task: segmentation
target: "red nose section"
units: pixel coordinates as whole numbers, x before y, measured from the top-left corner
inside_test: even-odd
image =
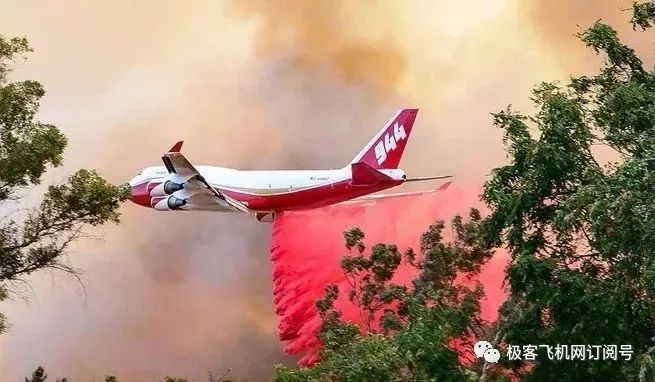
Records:
[[[151,199],[148,188],[148,182],[146,182],[139,184],[132,187],[130,200],[134,203],[143,206],[147,207],[151,207],[150,203]]]

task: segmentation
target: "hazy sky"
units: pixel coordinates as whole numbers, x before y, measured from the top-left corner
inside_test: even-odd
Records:
[[[184,150],[195,163],[248,168],[333,168],[345,165],[400,106],[420,107],[413,137],[402,165],[409,175],[456,174],[460,181],[477,180],[505,159],[499,132],[491,124],[490,114],[512,103],[516,109],[529,110],[529,91],[534,84],[597,68],[599,59],[586,51],[573,35],[600,17],[614,23],[651,65],[653,33],[635,36],[627,24],[629,1],[560,0],[350,1],[115,1],[109,2],[0,0],[0,33],[6,36],[26,35],[36,51],[14,72],[15,79],[30,78],[42,82],[47,90],[39,118],[59,126],[70,139],[64,166],[47,174],[47,181],[59,181],[79,167],[95,168],[113,182],[123,183],[145,166],[158,164],[162,153],[180,138],[186,140]],[[89,380],[111,373],[132,381],[149,380],[169,373],[204,379],[207,370],[233,367],[235,376],[260,379],[270,375],[273,362],[294,362],[283,354],[276,338],[268,261],[269,227],[244,217],[204,213],[166,214],[125,204],[121,225],[102,228],[102,240],[79,242],[72,250],[70,261],[84,271],[86,294],[75,280],[55,273],[41,273],[33,277],[29,303],[17,299],[0,304],[13,326],[0,340],[0,380],[18,380],[42,363],[52,377],[63,376]]]

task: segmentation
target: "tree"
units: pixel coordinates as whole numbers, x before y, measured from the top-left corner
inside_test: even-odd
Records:
[[[46,382],[47,378],[47,375],[46,375],[43,367],[39,366],[32,374],[31,378],[25,378],[25,382]]]
[[[129,189],[123,186],[113,186],[93,171],[80,169],[63,184],[49,186],[40,205],[13,217],[5,216],[0,223],[0,300],[5,299],[15,286],[32,272],[47,268],[76,273],[75,269],[63,261],[69,244],[81,236],[85,227],[100,225],[107,222],[119,222],[118,206],[129,196]],[[62,155],[67,143],[65,136],[55,126],[37,121],[35,117],[39,107],[39,101],[46,94],[41,84],[31,80],[11,82],[8,77],[12,63],[32,50],[25,38],[6,38],[0,35],[0,204],[7,204],[20,197],[20,192],[39,184],[42,176],[49,167],[56,167],[62,165]],[[5,317],[0,313],[0,333],[5,329]]]
[[[509,108],[493,115],[495,125],[503,129],[510,163],[493,171],[492,178],[486,183],[483,198],[492,212],[482,223],[485,243],[491,247],[507,246],[512,257],[506,275],[511,295],[501,310],[501,318],[497,328],[501,346],[512,344],[550,344],[630,345],[635,353],[630,361],[550,360],[546,353],[539,353],[536,362],[515,361],[504,365],[525,381],[642,380],[655,377],[653,372],[655,321],[655,74],[646,69],[634,50],[622,44],[613,28],[599,21],[578,36],[586,46],[605,56],[603,67],[597,75],[572,78],[568,84],[544,83],[534,89],[532,98],[537,108],[536,114],[528,117]],[[632,25],[646,30],[655,23],[655,5],[634,3]],[[605,145],[621,156],[617,162],[603,163],[593,151],[594,145]]]
[[[379,381],[432,380],[455,381],[469,380],[478,374],[460,364],[455,344],[472,347],[471,338],[482,328],[478,315],[483,291],[479,282],[470,287],[456,282],[457,276],[473,276],[479,273],[481,265],[491,256],[491,251],[482,249],[478,242],[477,228],[482,218],[477,210],[472,210],[469,223],[464,223],[461,217],[454,217],[452,224],[454,236],[453,243],[446,243],[442,234],[445,224],[441,221],[433,225],[422,235],[420,253],[416,254],[410,249],[402,255],[395,245],[375,244],[367,256],[363,232],[358,228],[345,233],[346,246],[351,254],[343,258],[341,265],[351,288],[346,297],[359,311],[361,327],[346,321],[334,304],[340,293],[336,285],[327,286],[325,297],[316,303],[323,322],[319,335],[323,345],[320,354],[321,361],[311,369],[294,369],[277,365],[277,381],[307,381],[314,380],[337,381]],[[415,275],[411,287],[394,283],[393,278],[401,264],[414,270]]]
[[[163,382],[187,382],[187,380],[188,379],[184,378],[173,377],[168,376],[164,378]]]

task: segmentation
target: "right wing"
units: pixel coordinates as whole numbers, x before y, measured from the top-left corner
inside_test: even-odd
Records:
[[[383,199],[395,198],[413,195],[423,194],[427,194],[445,190],[449,187],[452,182],[446,182],[437,189],[435,190],[419,191],[399,193],[377,194],[363,196],[352,200],[340,203],[338,204],[349,204],[353,203]]]
[[[163,155],[162,159],[168,171],[178,177],[182,182],[196,181],[203,185],[208,192],[223,200],[232,207],[242,212],[247,213],[252,212],[244,204],[227,195],[214,187],[205,180],[205,179],[183,154],[180,152],[183,141],[178,141],[169,151],[169,152]]]

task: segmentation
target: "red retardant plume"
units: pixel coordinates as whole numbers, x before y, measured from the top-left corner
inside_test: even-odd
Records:
[[[285,213],[276,217],[273,227],[271,250],[275,309],[278,316],[278,336],[286,344],[284,351],[290,354],[302,354],[300,365],[309,366],[316,362],[320,343],[316,336],[321,324],[314,302],[323,296],[325,287],[330,284],[338,284],[341,294],[335,305],[343,312],[343,319],[359,323],[357,310],[347,299],[348,284],[340,267],[341,258],[347,253],[343,233],[351,228],[358,227],[365,233],[367,250],[376,243],[396,244],[401,252],[411,247],[418,251],[421,234],[432,224],[439,220],[449,221],[456,213],[466,217],[470,208],[475,207],[484,210],[478,196],[480,187],[463,188],[445,183],[439,190],[393,198],[384,198],[331,206],[314,210]],[[497,309],[507,296],[501,288],[508,256],[498,252],[483,268],[478,280],[484,285],[486,297],[481,303],[481,318],[493,322],[497,316]],[[414,275],[411,268],[400,266],[393,282],[406,284],[410,282]],[[448,224],[443,236],[448,237],[450,231]]]

